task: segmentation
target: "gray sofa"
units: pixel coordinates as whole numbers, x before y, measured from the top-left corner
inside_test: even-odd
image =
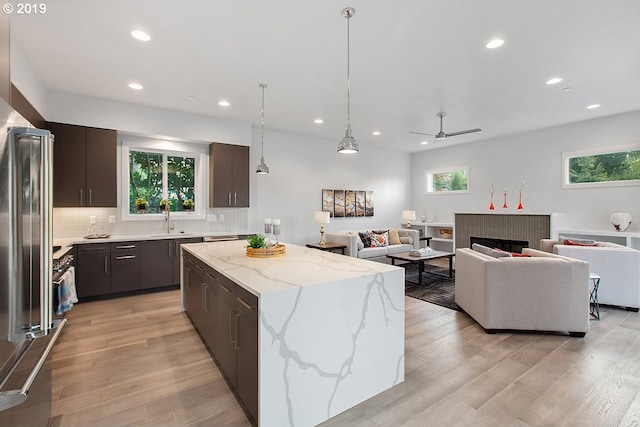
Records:
[[[397,229],[401,244],[390,245],[382,247],[365,247],[358,233],[371,231],[372,229],[366,230],[349,230],[326,233],[326,242],[345,244],[347,248],[345,252],[346,255],[363,259],[371,259],[383,257],[389,254],[404,252],[419,248],[419,234],[417,230],[407,229]],[[384,228],[380,229],[376,228],[374,230],[389,230],[392,228]]]
[[[458,248],[456,255],[455,302],[488,332],[505,330],[561,331],[579,337],[584,336],[589,329],[589,263],[582,261],[528,248],[523,249],[523,253],[531,257],[506,257],[496,258],[468,248]]]

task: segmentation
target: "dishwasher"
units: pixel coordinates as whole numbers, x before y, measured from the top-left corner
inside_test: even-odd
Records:
[[[203,242],[215,242],[230,241],[239,240],[239,236],[235,235],[227,235],[225,236],[206,236],[203,238]]]

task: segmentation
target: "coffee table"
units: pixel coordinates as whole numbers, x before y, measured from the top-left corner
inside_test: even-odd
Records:
[[[394,254],[389,254],[386,256],[392,260],[392,265],[395,265],[395,261],[398,260],[407,262],[418,265],[419,276],[418,285],[421,286],[423,282],[423,277],[425,261],[436,259],[445,258],[449,258],[449,269],[448,278],[453,278],[453,258],[455,253],[434,250],[427,255],[421,257],[409,255],[409,252],[405,252]],[[431,273],[429,274],[434,274],[446,277],[448,276],[438,273]]]

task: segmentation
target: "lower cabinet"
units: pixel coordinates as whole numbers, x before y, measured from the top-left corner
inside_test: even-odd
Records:
[[[180,244],[201,242],[203,238],[185,238],[183,239],[173,239],[100,243],[77,244],[77,256],[76,267],[77,271],[76,286],[79,298],[105,295],[178,285],[180,284]]]
[[[77,274],[76,279],[76,287],[78,298],[82,298],[108,294],[111,292],[110,287],[110,247],[108,243],[85,244],[78,245],[77,252],[76,270]]]
[[[111,271],[110,280],[110,293],[118,293],[139,290],[141,285],[141,275],[140,242],[120,242],[110,244]]]
[[[185,307],[194,324],[209,347],[230,385],[236,392],[246,410],[255,421],[258,417],[258,298],[221,274],[188,254],[184,254],[185,276],[183,287]]]

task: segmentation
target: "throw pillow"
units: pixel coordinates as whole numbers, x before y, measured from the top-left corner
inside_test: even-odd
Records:
[[[389,245],[398,245],[403,243],[400,240],[399,234],[397,229],[393,229],[389,230]]]
[[[359,232],[358,234],[365,248],[371,247],[371,238],[369,232]]]
[[[486,255],[496,258],[505,257],[511,257],[510,253],[494,249],[475,243],[471,246],[473,250],[483,254]]]
[[[563,241],[564,246],[565,245],[584,246],[597,246],[597,243],[594,241],[590,241],[582,239],[566,239],[566,237]]]
[[[559,236],[558,241],[566,245],[590,246],[596,246],[596,241],[591,239],[583,239],[563,236]]]
[[[371,240],[371,247],[384,247],[389,245],[388,239],[389,239],[388,233],[386,230],[384,233],[378,234],[374,232],[370,232]]]

